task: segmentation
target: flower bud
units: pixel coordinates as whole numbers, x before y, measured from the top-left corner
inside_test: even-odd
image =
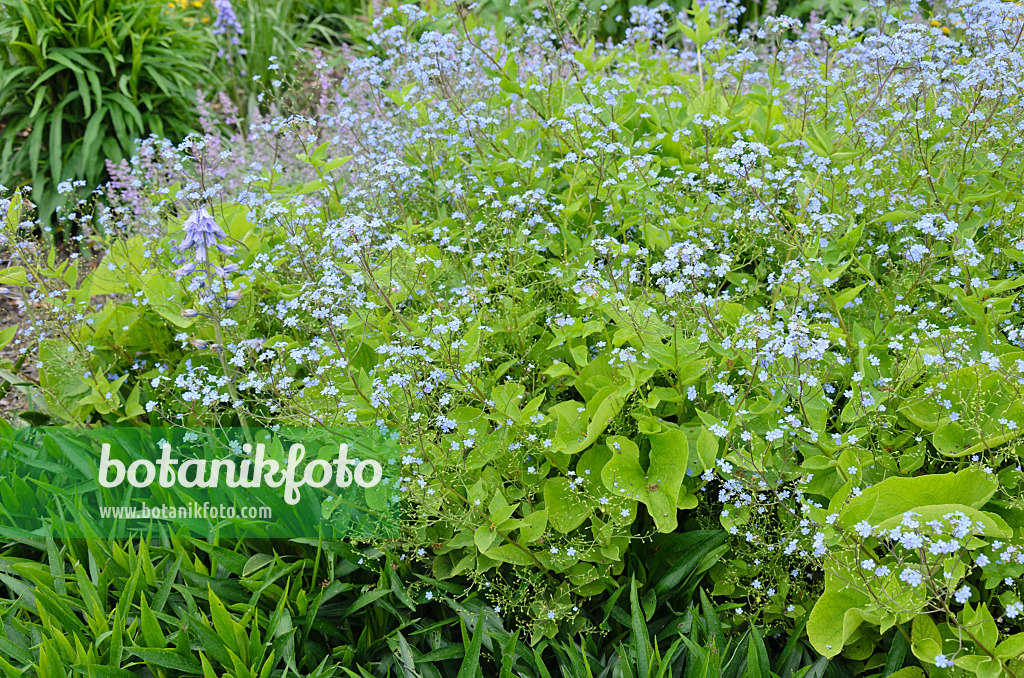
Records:
[[[194,318],[198,316],[199,312],[194,309],[184,309],[180,311],[180,315],[185,318]]]
[[[195,261],[189,262],[172,272],[174,276],[180,278],[190,274],[194,272],[197,265]]]
[[[226,295],[225,308],[230,309],[237,305],[237,303],[241,300],[242,296],[242,292],[239,290],[230,290]]]
[[[217,276],[221,277],[225,277],[229,274],[237,272],[239,269],[239,264],[230,264],[226,266],[222,267],[214,264],[214,271]]]

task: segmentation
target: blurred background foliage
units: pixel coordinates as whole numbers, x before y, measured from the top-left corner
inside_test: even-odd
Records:
[[[11,0],[0,5],[0,184],[12,189],[30,183],[45,227],[59,201],[58,184],[68,178],[84,180],[91,188],[105,179],[105,159],[117,162],[132,153],[135,139],[153,133],[170,137],[182,137],[195,127],[195,88],[209,85],[204,56],[214,46],[210,34],[190,29],[184,17],[165,11],[163,3],[152,0]]]

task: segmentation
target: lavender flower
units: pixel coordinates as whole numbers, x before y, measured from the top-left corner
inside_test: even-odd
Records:
[[[203,206],[193,212],[183,225],[186,233],[186,239],[178,246],[179,252],[194,247],[197,253],[197,260],[201,262],[207,262],[207,248],[214,246],[225,255],[230,255],[234,253],[234,248],[226,245],[220,244],[219,240],[227,237],[226,233],[220,228],[213,217]]]
[[[230,0],[212,0],[217,13],[213,28],[213,35],[227,34],[232,36],[232,44],[239,45],[239,40],[237,36],[244,33],[243,29],[234,10]]]
[[[208,263],[208,248],[215,247],[223,254],[230,255],[234,253],[234,248],[217,242],[228,236],[220,227],[205,207],[200,207],[191,214],[184,224],[185,238],[177,247],[178,251],[194,249],[196,258],[175,271],[175,276],[180,277],[193,273],[198,263]],[[218,273],[222,270],[218,266]]]

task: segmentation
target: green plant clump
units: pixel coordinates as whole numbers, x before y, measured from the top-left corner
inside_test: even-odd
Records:
[[[134,153],[136,139],[151,134],[181,138],[193,130],[197,119],[194,104],[197,85],[204,82],[205,55],[213,49],[205,34],[193,31],[160,0],[13,0],[0,7],[0,153],[0,183],[11,187],[30,180],[33,200],[47,222],[61,200],[60,184],[68,177],[84,181],[91,189],[105,177],[106,161],[116,163]]]
[[[650,7],[621,44],[576,43],[560,24],[473,26],[459,7],[392,6],[376,11],[360,52],[340,66],[339,82],[318,77],[322,115],[282,117],[254,126],[244,144],[225,150],[216,137],[144,144],[131,172],[134,209],[101,211],[105,254],[93,271],[25,247],[0,282],[21,289],[32,319],[10,346],[39,357],[31,420],[75,426],[365,426],[393,431],[402,456],[390,492],[401,505],[401,534],[367,542],[166,540],[156,545],[55,546],[49,535],[8,533],[19,562],[0,571],[12,593],[4,616],[18,626],[18,669],[137,662],[187,675],[267,675],[293,669],[361,675],[477,675],[481,650],[511,676],[519,642],[578,677],[601,665],[612,675],[840,676],[1024,676],[1024,504],[1020,497],[1024,383],[1022,109],[1024,8],[1012,2],[963,0],[933,18],[873,3],[867,29],[770,17],[755,32],[737,30],[735,8],[698,7],[681,17]],[[158,553],[160,576],[97,566],[138,557],[143,547]],[[6,478],[0,492],[52,506],[59,493]],[[2,204],[9,242],[29,215],[19,194]],[[92,471],[89,459],[37,462],[58,487],[62,464]],[[250,151],[259,155],[235,176],[219,165]],[[112,613],[135,629],[119,636],[107,625]],[[408,625],[394,626],[401,605],[418,612]],[[606,653],[596,642],[602,632],[618,648]],[[75,637],[57,641],[57,623]]]

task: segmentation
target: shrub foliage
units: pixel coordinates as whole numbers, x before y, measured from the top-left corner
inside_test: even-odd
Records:
[[[1018,293],[1024,242],[1020,212],[1024,9],[1013,2],[961,2],[929,18],[874,4],[859,27],[774,18],[753,30],[739,30],[735,8],[708,5],[677,16],[655,9],[639,14],[620,44],[579,43],[558,24],[473,27],[460,12],[403,5],[378,12],[361,53],[338,68],[315,59],[317,111],[257,124],[238,148],[198,135],[177,146],[152,138],[122,171],[123,192],[100,217],[108,248],[98,267],[80,282],[69,266],[30,252],[2,278],[41,304],[23,341],[39,350],[39,416],[76,425],[367,425],[398,430],[405,451],[401,481],[390,488],[404,515],[403,536],[370,544],[316,545],[160,546],[175,574],[156,603],[140,598],[133,657],[188,674],[261,672],[301,655],[308,670],[367,655],[325,600],[358,586],[337,579],[373,560],[382,563],[379,583],[345,603],[395,649],[408,676],[449,656],[381,626],[398,605],[447,605],[475,628],[453,652],[502,654],[497,626],[523,629],[525,643],[587,676],[574,660],[652,673],[793,674],[936,676],[1023,674],[1020,576],[1024,571],[1020,446],[1024,349]],[[89,623],[76,618],[80,645],[48,649],[46,659],[68,667],[83,651],[111,661],[85,569],[78,577]],[[571,636],[597,630],[631,639],[612,660]],[[61,574],[26,562],[19,581],[68,586]],[[303,585],[251,581],[271,564]],[[199,249],[193,229],[201,207],[216,221]],[[8,238],[15,238],[23,204],[8,202]],[[199,559],[173,555],[198,547],[217,559],[225,573]],[[761,633],[789,633],[769,657]],[[261,639],[288,637],[269,659]],[[207,606],[224,649],[203,628]],[[346,649],[327,652],[337,623]],[[51,549],[22,537],[20,548]],[[183,600],[171,616],[169,592]]]
[[[204,82],[203,56],[209,48],[203,35],[189,29],[181,19],[166,11],[165,3],[154,0],[17,0],[5,3],[0,14],[0,39],[5,47],[0,78],[0,183],[9,184],[30,179],[39,213],[48,219],[59,202],[58,184],[68,177],[80,179],[95,187],[105,175],[106,161],[117,162],[133,154],[135,139],[153,134],[181,138],[194,129],[196,118],[193,102],[197,84]]]

